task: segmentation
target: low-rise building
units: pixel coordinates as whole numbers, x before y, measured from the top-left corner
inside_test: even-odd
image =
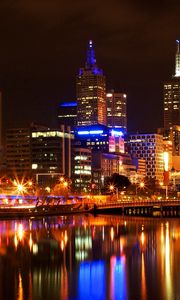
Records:
[[[72,173],[72,177],[73,187],[74,191],[82,193],[86,193],[91,191],[92,173],[92,158],[91,149],[84,148],[80,147],[74,147],[72,151],[73,155],[72,154],[73,161],[72,166],[73,164]]]

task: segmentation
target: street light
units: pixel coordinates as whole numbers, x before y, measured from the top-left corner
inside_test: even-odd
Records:
[[[114,190],[114,185],[110,185],[109,188],[109,189],[112,193]]]
[[[142,180],[139,184],[139,185],[136,184],[136,194],[137,196],[137,192],[139,186],[140,189],[145,187],[145,184]]]
[[[144,182],[140,182],[139,186],[140,188],[144,188],[145,185]]]
[[[22,184],[18,184],[17,187],[17,191],[20,193],[22,193],[25,189]]]
[[[68,182],[66,180],[64,183],[63,181],[63,185],[66,189],[68,186]]]
[[[63,182],[64,181],[64,177],[62,176],[59,178],[60,182]]]
[[[46,188],[45,186],[45,191],[48,193],[50,193],[51,190],[49,186],[47,186]]]
[[[14,180],[14,186],[16,187],[16,191],[14,191],[18,194],[22,194],[26,192],[26,186],[25,188],[26,185],[22,183],[24,182],[19,182],[18,180]]]
[[[115,189],[116,193],[117,201],[118,199],[118,188],[111,184],[109,187],[109,190],[113,193]]]

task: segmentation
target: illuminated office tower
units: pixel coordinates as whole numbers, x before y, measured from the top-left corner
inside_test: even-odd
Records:
[[[96,62],[95,54],[92,42],[90,39],[88,46],[86,62],[85,67],[80,69],[76,81],[77,105],[77,125],[80,126],[98,124],[102,124],[106,125],[107,121],[106,92],[105,76],[103,75],[103,71],[97,67]]]
[[[127,130],[127,120],[126,103],[127,95],[123,93],[115,93],[113,89],[112,91],[106,94],[107,106],[107,126],[110,127],[117,128],[121,128],[125,133]]]
[[[73,147],[72,156],[73,156],[72,171],[72,184],[75,191],[82,192],[87,192],[89,191],[91,187],[92,175],[92,156],[91,149],[84,148],[80,147]]]
[[[69,126],[61,125],[59,129],[51,129],[47,127],[35,125],[33,125],[29,128],[20,128],[8,129],[6,133],[6,152],[7,176],[14,177],[16,176],[20,178],[33,176],[32,177],[36,178],[37,183],[43,184],[46,182],[51,182],[57,179],[58,176],[63,175],[71,178],[71,143],[74,138]]]
[[[36,178],[36,183],[42,184],[56,180],[59,176],[64,175],[70,178],[71,176],[71,141],[73,140],[74,136],[71,134],[70,127],[66,127],[62,124],[60,129],[52,129],[48,128],[32,130],[31,139],[31,152],[32,172]]]
[[[130,135],[127,141],[127,149],[130,154],[134,157],[138,158],[139,159],[144,159],[146,163],[146,174],[147,178],[155,178],[153,179],[160,181],[158,182],[163,182],[164,163],[163,156],[164,149],[163,144],[163,139],[162,135],[152,133],[154,134],[136,134]]]
[[[177,45],[176,55],[175,66],[175,74],[172,79],[164,83],[164,128],[167,129],[171,129],[173,125],[180,125],[180,57],[179,40],[176,41]]]
[[[71,126],[72,130],[76,125],[77,121],[77,103],[75,102],[62,102],[64,103],[60,103],[58,107],[58,124],[60,125]]]

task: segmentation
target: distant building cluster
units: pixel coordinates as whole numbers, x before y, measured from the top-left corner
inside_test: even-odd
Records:
[[[80,193],[99,193],[103,190],[106,178],[115,173],[128,177],[131,182],[136,184],[146,178],[154,180],[156,184],[160,184],[166,186],[172,184],[174,189],[179,189],[180,169],[180,63],[179,40],[177,46],[175,70],[175,75],[164,84],[164,127],[150,133],[127,133],[127,95],[124,91],[106,90],[106,79],[102,70],[97,66],[93,42],[89,40],[85,66],[79,70],[76,80],[76,100],[72,102],[64,102],[59,104],[57,112],[59,128],[53,129],[32,124],[29,128],[16,128],[8,129],[6,133],[6,145],[4,169],[0,171],[13,179],[13,176],[32,178],[40,185],[49,185],[62,175],[71,179],[74,190]]]

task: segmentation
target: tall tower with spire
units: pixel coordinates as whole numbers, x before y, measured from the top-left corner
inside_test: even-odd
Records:
[[[180,52],[179,45],[180,41],[176,39],[176,46],[175,67],[175,74],[176,75],[172,76],[172,79],[164,83],[164,128],[167,129],[172,129],[173,126],[180,126]]]
[[[97,67],[96,63],[95,52],[93,46],[92,40],[90,40],[88,44],[85,67],[84,68],[80,68],[79,73],[76,78],[76,85],[77,107],[77,125],[80,126],[92,125],[97,124],[101,124],[106,125],[107,114],[106,99],[106,90],[105,77],[102,70]]]
[[[176,40],[177,47],[175,61],[175,77],[180,77],[180,54],[179,45],[180,41],[178,40]]]

